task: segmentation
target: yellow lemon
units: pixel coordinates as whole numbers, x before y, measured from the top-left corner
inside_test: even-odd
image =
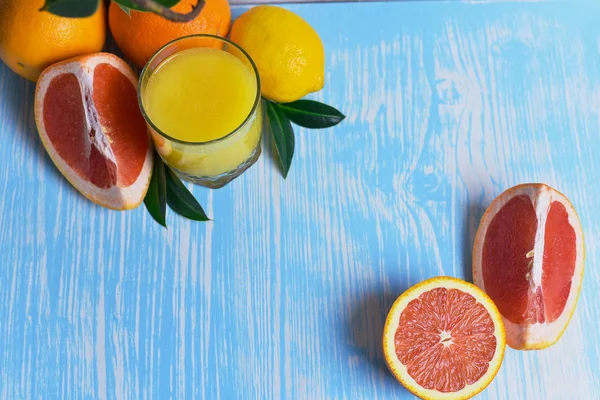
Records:
[[[231,40],[246,50],[255,63],[260,75],[263,96],[278,102],[290,102],[300,99],[309,93],[321,90],[324,85],[325,58],[323,44],[316,31],[302,18],[289,10],[274,6],[263,5],[252,8],[240,16],[234,23],[231,30]]]

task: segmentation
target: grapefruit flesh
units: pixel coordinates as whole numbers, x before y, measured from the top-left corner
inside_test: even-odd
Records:
[[[458,399],[469,398],[487,387],[499,369],[503,358],[505,342],[505,336],[501,317],[495,305],[487,295],[473,285],[455,278],[439,277],[421,283],[409,289],[397,299],[388,315],[384,332],[384,353],[388,366],[396,378],[414,394],[425,399]]]
[[[84,195],[99,204],[112,209],[128,209],[136,207],[141,203],[147,190],[152,169],[152,149],[145,122],[138,105],[135,75],[124,61],[111,54],[100,53],[77,58],[51,66],[42,73],[36,89],[35,105],[36,121],[41,140],[53,161],[66,178]]]
[[[513,188],[499,196],[485,212],[476,237],[473,255],[473,275],[476,284],[487,292],[497,306],[507,326],[507,343],[516,349],[544,348],[556,342],[568,324],[575,307],[582,279],[584,251],[580,224],[574,209],[564,195],[543,184],[527,184]]]

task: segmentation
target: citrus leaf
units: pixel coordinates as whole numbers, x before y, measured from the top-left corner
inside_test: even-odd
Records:
[[[131,9],[127,7],[120,4],[118,4],[119,8],[128,16],[131,17]]]
[[[165,166],[167,195],[167,203],[171,209],[180,215],[192,220],[199,221],[209,221],[210,219],[206,215],[202,207],[186,187],[177,175],[167,166]]]
[[[299,100],[291,103],[280,103],[276,105],[278,106],[292,122],[303,127],[315,129],[332,127],[340,123],[346,117],[342,113],[333,107],[313,100]]]
[[[284,178],[287,177],[291,164],[294,152],[295,144],[295,139],[293,129],[289,120],[274,102],[266,101],[266,110],[268,122],[268,127],[273,137],[281,166]]]
[[[179,0],[112,0],[117,3],[131,9],[149,12],[159,15],[168,20],[174,22],[188,22],[197,18],[202,11],[205,4],[205,0],[198,0],[195,5],[190,5],[189,11],[181,13],[172,9],[171,7],[179,2]]]
[[[155,153],[154,156],[154,160],[153,171],[147,193],[144,199],[144,203],[148,211],[155,221],[166,228],[166,188],[165,167],[159,155]]]
[[[94,14],[98,8],[101,0],[46,0],[44,5],[39,11],[45,11],[59,16],[73,18],[81,18],[88,17]]]
[[[148,9],[130,0],[111,0],[119,5],[126,8],[131,10],[131,9],[139,11],[149,11]],[[169,8],[175,5],[181,1],[179,0],[153,0],[157,3]]]

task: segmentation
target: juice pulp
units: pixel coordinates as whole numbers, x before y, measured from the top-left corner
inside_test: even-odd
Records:
[[[168,57],[155,70],[149,78],[142,94],[144,108],[148,117],[160,131],[172,138],[193,144],[185,144],[172,141],[151,130],[158,151],[168,164],[186,174],[194,176],[215,176],[232,170],[249,158],[257,148],[260,137],[262,115],[260,110],[250,117],[249,121],[234,134],[220,141],[199,145],[193,143],[213,141],[228,135],[238,129],[250,115],[257,97],[257,80],[253,71],[250,67],[234,55],[216,48],[197,47],[180,51]]]

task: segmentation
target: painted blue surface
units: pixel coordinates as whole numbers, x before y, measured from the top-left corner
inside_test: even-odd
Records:
[[[562,340],[548,350],[528,353],[507,350],[504,365],[481,399],[595,399],[600,391],[599,299],[600,275],[598,271],[600,134],[600,7],[558,3],[502,3],[408,2],[290,6],[313,25],[324,41],[327,55],[326,88],[313,97],[336,106],[349,116],[341,126],[317,132],[298,129],[296,155],[287,181],[282,179],[267,150],[259,162],[235,182],[217,192],[194,186],[194,193],[215,222],[193,223],[169,213],[167,231],[154,223],[143,207],[126,214],[102,209],[80,196],[55,169],[37,137],[32,106],[35,87],[0,65],[0,313],[0,399],[402,399],[411,397],[386,371],[379,344],[385,317],[394,299],[410,285],[440,274],[470,278],[471,245],[481,213],[496,195],[519,182],[542,181],[560,190],[573,202],[581,218],[586,236],[587,266],[580,301],[574,317]]]

